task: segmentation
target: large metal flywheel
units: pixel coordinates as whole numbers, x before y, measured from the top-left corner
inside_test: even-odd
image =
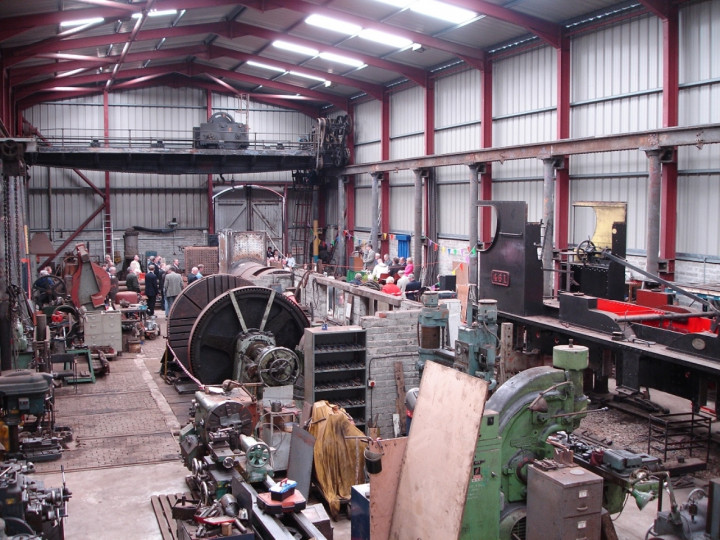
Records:
[[[256,339],[258,335],[270,335],[274,341],[276,346],[294,350],[304,333],[304,329],[309,326],[309,321],[298,305],[273,289],[249,286],[230,290],[211,301],[199,315],[190,333],[189,342],[189,359],[192,372],[203,384],[221,384],[224,380],[232,378],[236,355],[246,344],[248,340]]]
[[[170,310],[168,320],[168,343],[172,348],[178,359],[185,367],[190,368],[188,345],[191,331],[196,320],[201,312],[211,301],[227,291],[235,288],[252,285],[252,283],[246,279],[228,274],[215,274],[190,283],[177,297]]]

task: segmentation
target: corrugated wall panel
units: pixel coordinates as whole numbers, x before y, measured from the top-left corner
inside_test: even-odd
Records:
[[[555,140],[556,111],[552,110],[528,115],[512,117],[495,121],[493,136],[494,146],[507,146],[535,142]],[[505,162],[501,167],[494,166],[492,175],[496,178],[543,178],[542,160],[516,160]]]
[[[438,184],[438,207],[436,210],[437,214],[438,234],[441,237],[445,236],[458,237],[469,237],[469,231],[468,227],[470,206],[469,197],[469,183],[463,184]]]
[[[647,15],[588,34],[573,39],[572,44],[571,64],[572,77],[571,100],[575,102],[604,97],[615,96],[662,87],[662,23],[658,17]]]
[[[717,233],[720,228],[720,219],[718,209],[720,205],[720,184],[717,174],[700,174],[696,175],[680,176],[678,183],[678,212],[679,216],[677,233],[678,253],[708,255],[717,258],[720,253],[720,237]]]
[[[369,142],[379,141],[381,137],[381,103],[375,100],[355,105],[354,114],[354,138],[356,144],[365,144]]]
[[[380,161],[381,153],[381,148],[380,141],[376,143],[370,143],[358,146],[355,146],[355,164],[370,163]]]
[[[424,156],[424,134],[415,134],[391,140],[390,147],[390,159],[394,159],[418,156]],[[389,174],[389,180],[391,185],[408,183],[414,183],[414,173],[410,170],[400,170]]]
[[[556,57],[555,50],[550,47],[545,47],[493,63],[493,117],[532,111],[556,106]],[[496,142],[496,145],[505,144]]]
[[[528,221],[537,222],[542,220],[543,188],[542,182],[534,181],[501,181],[493,183],[493,192],[492,199],[500,201],[526,201],[528,204]]]
[[[390,137],[392,138],[424,132],[425,111],[424,102],[424,92],[422,88],[415,86],[408,89],[395,92],[390,96]],[[411,154],[413,155],[424,155],[422,154]]]
[[[364,187],[356,188],[355,197],[355,226],[358,228],[364,228],[369,230],[372,222],[371,217],[373,213],[371,209],[372,194],[371,189]]]
[[[394,233],[412,233],[414,226],[414,219],[417,211],[423,211],[414,207],[412,202],[414,199],[414,186],[395,186],[390,189],[390,207],[389,214],[390,231]],[[384,233],[389,231],[380,231]]]
[[[481,120],[481,100],[480,96],[481,80],[480,71],[472,69],[446,77],[437,78],[435,89],[435,122],[436,128],[444,128],[477,122]],[[479,146],[479,137],[475,142],[474,148]],[[436,149],[438,153],[442,152]]]
[[[339,225],[342,216],[341,214],[345,209],[338,209],[338,201],[337,182],[330,182],[327,186],[325,198],[325,212],[326,224],[331,225]]]
[[[571,198],[571,204],[580,201],[608,201],[627,202],[627,250],[644,251],[646,242],[647,202],[647,177],[622,177],[606,179],[576,179],[572,181]],[[570,211],[570,242],[578,243],[587,238],[586,228],[581,222],[576,228],[573,223],[573,212]]]

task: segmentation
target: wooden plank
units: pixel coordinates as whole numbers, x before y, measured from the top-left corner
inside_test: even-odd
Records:
[[[428,362],[425,368],[401,471],[393,515],[390,538],[394,540],[409,539],[459,538],[460,530],[472,465],[487,394],[487,382],[433,362]]]
[[[167,512],[167,495],[153,495],[151,498],[151,504],[157,520],[159,529],[163,540],[176,540],[174,522],[171,518],[172,514]]]
[[[404,378],[403,363],[397,360],[394,364],[394,369],[397,393],[398,395],[396,401],[396,409],[399,419],[401,434],[407,433],[406,428],[406,417],[405,396],[406,392]]]
[[[382,471],[377,474],[370,475],[370,538],[375,539],[389,538],[393,512],[402,463],[408,437],[382,440],[382,446],[384,454],[382,458]]]

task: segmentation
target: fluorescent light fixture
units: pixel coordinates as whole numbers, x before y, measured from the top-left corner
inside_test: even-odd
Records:
[[[367,66],[362,61],[355,59],[327,52],[323,52],[318,55],[322,58],[329,61],[349,65],[353,67],[359,68]]]
[[[292,52],[303,54],[307,56],[318,56],[319,51],[311,48],[298,45],[288,42],[280,40],[273,41],[273,46],[282,49]]]
[[[295,71],[290,71],[289,73],[293,75],[309,79],[318,81],[323,83],[328,82],[324,78]]]
[[[250,60],[252,61],[247,61],[246,64],[252,66],[272,71],[285,73],[286,69],[254,61]]]
[[[91,18],[63,21],[60,22],[60,27],[73,27],[87,25],[95,24],[99,23],[104,22],[104,18],[100,17],[95,18]]]
[[[405,8],[414,0],[377,0],[377,1],[399,8]]]
[[[419,13],[456,24],[460,24],[468,21],[478,16],[478,14],[472,11],[435,0],[420,0],[408,6],[411,11]]]
[[[177,10],[173,9],[167,10],[152,10],[146,13],[148,17],[157,17],[173,15],[177,14]],[[132,18],[140,18],[142,15],[142,13],[137,12],[132,14]]]
[[[73,76],[83,72],[88,68],[80,68],[78,69],[56,74],[56,79],[61,78]]]
[[[377,30],[373,29],[363,29],[359,35],[362,38],[397,48],[404,48],[413,44],[412,40]]]
[[[357,35],[362,29],[362,27],[358,25],[318,14],[312,14],[304,20],[308,24],[328,30],[350,35]]]

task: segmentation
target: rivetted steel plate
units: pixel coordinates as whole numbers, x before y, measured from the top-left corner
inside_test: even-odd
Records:
[[[294,351],[304,333],[304,328],[309,327],[309,321],[298,305],[273,289],[258,287],[242,287],[225,292],[209,304],[198,317],[191,331],[189,342],[189,357],[193,373],[203,384],[220,384],[226,379],[231,379],[237,341],[240,335],[251,330],[267,332],[273,335],[277,346],[282,346]]]
[[[252,283],[246,279],[228,274],[215,274],[195,281],[188,285],[176,299],[169,312],[168,329],[168,343],[172,348],[180,362],[185,366],[191,369],[188,358],[189,336],[196,319],[205,307],[216,298],[228,290],[240,287],[252,285]]]

